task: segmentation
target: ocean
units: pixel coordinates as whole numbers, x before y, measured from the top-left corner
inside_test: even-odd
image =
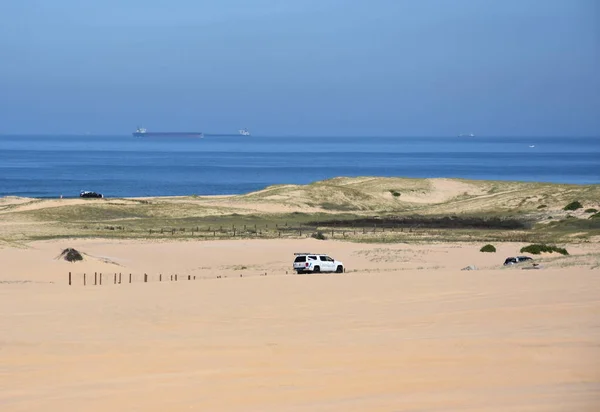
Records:
[[[19,196],[44,198],[77,197],[82,190],[98,191],[108,197],[134,197],[149,196],[238,194],[258,190],[273,184],[303,184],[340,176],[389,176],[426,178],[433,177],[588,184],[600,184],[600,138],[430,137],[272,137],[246,136],[190,138],[111,136],[0,136],[0,196]]]

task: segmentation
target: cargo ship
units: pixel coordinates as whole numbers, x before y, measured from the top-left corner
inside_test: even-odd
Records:
[[[133,136],[140,137],[148,136],[153,137],[167,137],[165,136],[172,137],[196,137],[200,138],[204,137],[203,132],[150,132],[146,130],[148,129],[138,127],[135,132],[132,133]]]

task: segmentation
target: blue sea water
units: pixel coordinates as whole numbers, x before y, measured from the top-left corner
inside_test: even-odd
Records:
[[[455,177],[459,178],[592,184],[600,183],[600,138],[590,138],[424,137],[271,137],[245,136],[192,138],[112,136],[0,136],[0,196],[57,197],[76,197],[81,190],[99,191],[108,197],[134,197],[138,196],[235,194],[253,191],[275,184],[303,184],[339,176]]]

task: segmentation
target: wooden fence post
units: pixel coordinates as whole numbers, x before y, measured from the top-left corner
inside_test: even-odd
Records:
[[[69,272],[68,277],[68,283],[70,287],[72,283],[71,280],[71,272]]]
[[[121,273],[119,273],[119,279],[118,283],[121,284],[122,282],[121,283],[122,277]]]
[[[147,283],[147,275],[148,274],[144,273],[144,282]]]
[[[114,277],[114,284],[118,283],[117,282],[117,275],[115,272]]]
[[[159,282],[162,282],[162,274],[159,274]]]
[[[132,275],[130,272],[129,277],[129,283],[132,283]]]
[[[99,285],[102,285],[102,273],[100,273],[99,276]]]
[[[86,285],[86,275],[84,272],[83,279],[83,283],[85,287]]]
[[[97,285],[97,272],[95,272],[94,275],[94,285]]]
[[[170,281],[173,281],[173,275],[170,275]]]
[[[175,281],[179,280],[178,279],[178,275],[176,273],[175,275]]]
[[[191,280],[191,275],[188,275],[188,280]]]

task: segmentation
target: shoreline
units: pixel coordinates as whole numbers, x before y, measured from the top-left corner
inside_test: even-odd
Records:
[[[337,176],[328,179],[312,181],[304,184],[286,183],[280,183],[268,185],[251,191],[245,192],[225,194],[196,194],[192,193],[188,194],[168,195],[132,196],[109,196],[104,199],[120,200],[118,199],[128,200],[175,199],[195,197],[200,198],[223,198],[245,196],[280,187],[292,187],[307,186],[315,184],[325,184],[330,181],[334,181],[337,179],[389,179],[413,181],[426,181],[445,180],[458,181],[476,184],[497,184],[532,185],[551,186],[593,187],[600,186],[600,181],[584,183],[548,181],[528,180],[479,179],[473,179],[458,177],[407,177],[377,176]],[[11,194],[9,195],[0,195],[0,200],[13,198],[18,199],[41,200],[64,199],[79,199],[79,196],[37,196],[23,196]]]

